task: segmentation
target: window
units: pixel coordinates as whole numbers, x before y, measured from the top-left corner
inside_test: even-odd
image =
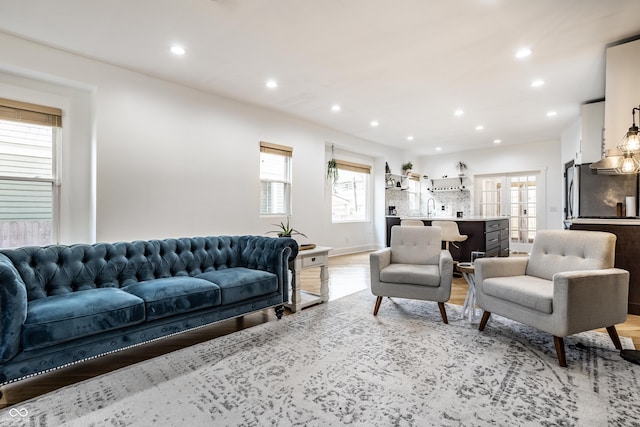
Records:
[[[56,242],[58,220],[57,207],[57,199],[59,183],[57,178],[56,145],[60,137],[61,117],[61,110],[53,108],[3,99],[0,99],[0,247],[16,247],[30,245],[48,245]]]
[[[336,159],[338,171],[338,178],[332,188],[332,222],[365,221],[369,221],[369,186],[370,166],[338,160]]]
[[[291,168],[292,148],[266,142],[260,142],[260,181],[261,185],[260,198],[260,215],[291,215]]]
[[[408,178],[408,187],[407,191],[408,195],[408,208],[410,212],[416,212],[416,213],[420,211],[420,174],[411,173]]]

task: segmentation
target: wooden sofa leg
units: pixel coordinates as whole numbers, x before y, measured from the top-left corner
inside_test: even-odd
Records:
[[[612,326],[606,327],[606,329],[616,349],[622,350],[622,346],[616,329],[614,325]]]
[[[380,307],[382,300],[382,296],[378,296],[376,300],[376,301],[374,309],[373,315],[376,316]]]
[[[443,302],[438,302],[438,305],[442,319],[443,319],[443,323],[448,324],[448,321],[445,306]]]
[[[567,367],[565,351],[564,341],[562,337],[560,337],[554,336],[554,342],[556,350],[558,361],[560,366],[563,367]]]
[[[479,331],[483,331],[491,315],[491,313],[487,311],[484,311],[479,325]]]

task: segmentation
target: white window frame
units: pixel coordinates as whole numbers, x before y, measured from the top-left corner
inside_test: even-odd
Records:
[[[10,236],[8,241],[12,242],[7,246],[4,236],[0,239],[0,246],[6,247],[16,247],[30,245],[46,245],[58,243],[60,232],[60,201],[59,201],[61,182],[60,177],[60,165],[61,127],[29,123],[25,123],[15,120],[0,118],[5,123],[22,126],[34,126],[45,127],[51,129],[51,175],[47,176],[34,175],[30,176],[24,176],[20,174],[12,174],[7,171],[0,170],[0,181],[9,181],[17,183],[27,183],[32,182],[49,184],[51,187],[52,209],[51,228],[50,240],[46,241],[36,238],[15,240],[18,236]],[[29,223],[28,218],[21,222]]]
[[[259,213],[261,217],[267,217],[290,216],[292,213],[292,152],[292,148],[262,141],[260,144],[260,190]],[[263,210],[265,203],[263,199],[264,194],[263,187],[274,185],[283,185],[283,196],[282,211],[269,209],[268,211]],[[281,156],[285,162],[285,171],[283,179],[276,179],[263,177],[264,170],[262,166],[266,156]],[[266,203],[276,209],[278,203],[269,195]]]
[[[335,159],[338,172],[338,178],[336,182],[331,184],[331,220],[333,224],[342,223],[366,223],[371,221],[371,166],[364,164]],[[361,174],[364,182],[364,194],[356,195],[355,199],[364,197],[364,201],[361,205],[356,202],[356,206],[360,206],[364,208],[364,216],[353,218],[336,218],[334,207],[334,203],[341,198],[346,199],[337,194],[337,186],[342,185],[340,175],[349,174]]]

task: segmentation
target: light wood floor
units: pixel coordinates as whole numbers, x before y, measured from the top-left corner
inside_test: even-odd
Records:
[[[131,364],[231,333],[259,324],[277,320],[273,309],[229,320],[163,340],[119,352],[5,386],[2,390],[4,395],[0,402],[0,408],[15,404],[47,392],[109,372]],[[369,288],[369,252],[357,254],[331,257],[329,261],[329,275],[330,301]],[[620,336],[631,337],[636,348],[640,348],[640,316],[629,315],[626,323],[616,326]],[[302,272],[303,289],[319,294],[320,281],[319,276],[319,269],[309,269]],[[447,304],[463,305],[468,287],[463,278],[454,278],[451,299]],[[375,297],[371,295],[371,310],[373,311]],[[284,315],[293,315],[287,309]],[[384,305],[379,314],[383,314]],[[313,310],[312,306],[304,310]],[[604,329],[598,331],[606,334]]]

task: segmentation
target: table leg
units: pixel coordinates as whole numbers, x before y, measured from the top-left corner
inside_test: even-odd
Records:
[[[323,302],[329,302],[329,289],[328,285],[329,279],[328,266],[323,264],[320,268],[320,281],[321,279],[320,295]]]
[[[301,297],[301,273],[302,266],[300,261],[296,258],[294,272],[292,284],[291,306],[290,308],[292,312],[296,312],[299,308],[302,302]]]
[[[474,275],[469,273],[463,272],[462,274],[468,284],[469,288],[466,295],[461,315],[461,319],[468,317],[469,322],[472,322],[475,318],[475,307],[476,301],[475,284]]]

